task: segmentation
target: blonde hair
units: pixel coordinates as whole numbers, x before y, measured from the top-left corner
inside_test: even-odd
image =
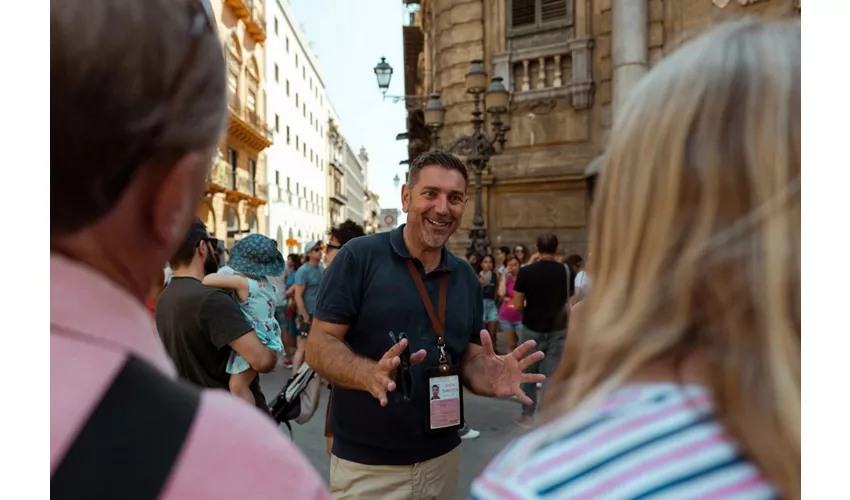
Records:
[[[722,24],[661,61],[638,83],[616,122],[604,160],[592,216],[590,250],[595,255],[588,271],[594,278],[571,349],[554,376],[546,400],[549,420],[603,396],[658,361],[675,366],[697,352],[706,362],[706,383],[712,393],[718,418],[745,453],[786,498],[800,498],[800,409],[801,387],[800,350],[800,122],[801,58],[799,22],[743,20]]]

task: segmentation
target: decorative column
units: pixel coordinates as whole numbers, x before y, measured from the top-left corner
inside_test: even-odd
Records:
[[[635,84],[648,70],[648,11],[647,0],[613,0],[612,7],[612,102],[612,113],[615,120],[617,115]]]

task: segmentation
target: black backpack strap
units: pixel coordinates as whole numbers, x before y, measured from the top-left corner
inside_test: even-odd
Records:
[[[196,414],[199,402],[199,391],[175,382],[144,361],[131,355],[85,424],[51,477],[51,498],[62,500],[78,499],[103,500],[120,498],[126,500],[148,500],[157,498],[166,482]]]

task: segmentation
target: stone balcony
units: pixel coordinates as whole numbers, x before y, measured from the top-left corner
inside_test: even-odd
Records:
[[[494,55],[492,61],[495,75],[503,78],[506,86],[512,93],[512,102],[518,102],[558,98],[570,98],[573,108],[578,110],[591,108],[595,86],[592,69],[592,56],[593,40],[586,38],[569,40],[565,42],[515,50]]]

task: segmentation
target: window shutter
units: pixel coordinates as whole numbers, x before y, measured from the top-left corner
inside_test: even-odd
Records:
[[[511,5],[511,25],[513,28],[517,28],[525,26],[530,26],[535,24],[535,4],[536,0],[512,0]]]
[[[567,2],[570,0],[541,0],[541,22],[547,22],[566,19],[568,11]]]

